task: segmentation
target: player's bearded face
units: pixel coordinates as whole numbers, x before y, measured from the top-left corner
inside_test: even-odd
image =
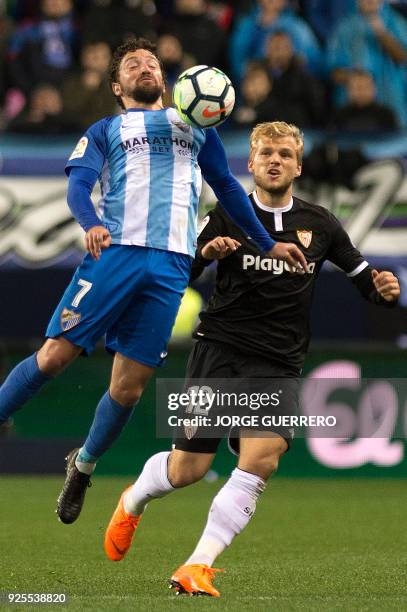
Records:
[[[160,65],[156,57],[147,50],[140,49],[125,56],[122,61],[119,76],[119,83],[121,90],[121,95],[141,103],[152,104],[156,102],[164,92],[164,84],[163,77]]]
[[[149,79],[143,76],[140,81],[131,89],[129,89],[127,95],[137,101],[143,103],[151,104],[157,101],[163,93],[163,88],[162,84],[154,83]]]
[[[286,193],[290,188],[295,178],[301,174],[301,165],[298,160],[296,142],[292,136],[276,138],[261,138],[257,144],[249,162],[249,169],[253,174],[256,185],[268,192],[277,195]]]

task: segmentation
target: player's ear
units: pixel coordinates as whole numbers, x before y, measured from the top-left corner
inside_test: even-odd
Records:
[[[122,94],[122,92],[120,84],[116,82],[113,82],[112,85],[112,90],[115,96],[121,96]]]
[[[251,173],[253,173],[253,162],[251,157],[249,157],[248,164],[248,171]]]
[[[299,177],[301,175],[302,171],[302,165],[298,165],[297,168],[296,173],[296,177]]]

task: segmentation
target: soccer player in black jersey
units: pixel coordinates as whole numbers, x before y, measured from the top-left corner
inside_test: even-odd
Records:
[[[315,280],[325,260],[329,260],[344,270],[365,299],[379,305],[394,306],[400,293],[398,279],[390,272],[373,270],[352,243],[337,219],[325,209],[293,197],[293,182],[301,173],[303,139],[298,127],[281,122],[259,124],[252,132],[249,165],[256,187],[250,197],[257,216],[275,240],[295,243],[305,254],[308,264],[307,271],[295,269],[274,259],[260,255],[255,246],[218,205],[204,220],[192,273],[193,279],[213,260],[218,259],[216,287],[194,336],[198,340],[192,350],[187,367],[187,379],[228,378],[281,378],[294,380],[300,375],[309,342],[309,317]],[[205,529],[192,555],[172,576],[171,583],[180,592],[203,593],[219,597],[219,593],[212,583],[214,573],[213,562],[247,524],[255,511],[256,503],[269,478],[277,468],[280,456],[288,449],[292,431],[262,431],[262,437],[240,437],[238,465],[213,500]],[[105,536],[105,550],[111,560],[120,560],[126,554],[147,502],[201,479],[209,469],[221,439],[199,437],[199,432],[190,439],[176,436],[172,452],[157,453],[147,461],[137,482],[122,494]]]

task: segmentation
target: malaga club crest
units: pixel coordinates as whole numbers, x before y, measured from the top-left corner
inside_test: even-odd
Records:
[[[76,326],[80,322],[81,318],[81,314],[70,310],[66,308],[64,308],[61,314],[61,327],[63,331],[67,331]]]
[[[304,248],[308,248],[310,246],[312,239],[312,231],[310,230],[297,230],[297,235],[300,242],[304,247]]]

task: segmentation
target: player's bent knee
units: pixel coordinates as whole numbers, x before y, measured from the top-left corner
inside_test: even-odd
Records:
[[[190,474],[182,473],[176,470],[174,470],[168,473],[168,478],[171,484],[175,488],[181,488],[192,484],[197,481],[192,478]]]
[[[279,456],[277,455],[273,455],[273,456],[268,458],[261,463],[262,467],[266,474],[267,472],[269,477],[274,474],[277,470],[279,465]]]
[[[129,359],[122,363],[117,363],[117,355],[113,367],[109,390],[112,398],[121,405],[127,407],[132,407],[139,401],[143,393],[144,389],[153,370],[149,367],[149,375],[142,376],[137,368],[131,367],[135,364],[128,365]],[[122,361],[125,358],[121,357]]]
[[[207,471],[206,469],[204,470],[188,469],[184,471],[176,467],[175,469],[169,470],[168,477],[170,482],[174,488],[179,488],[184,487],[199,481],[203,478]]]
[[[173,453],[171,453],[168,465],[168,478],[173,487],[177,488],[184,487],[199,481],[204,477],[208,470],[212,460],[212,456],[210,456],[203,458],[198,454],[191,457],[191,453],[185,453],[186,456]]]
[[[45,374],[52,376],[56,376],[66,368],[80,353],[82,349],[74,345],[63,338],[58,338],[56,339],[48,339],[37,353],[37,361],[39,369]]]
[[[260,457],[253,457],[252,459],[244,461],[239,461],[239,468],[243,470],[254,474],[266,480],[272,476],[276,472],[278,468],[280,455],[278,454],[269,455]]]
[[[136,384],[131,385],[112,382],[109,389],[110,394],[113,400],[125,407],[132,407],[139,401],[141,397],[143,392],[143,386]]]

